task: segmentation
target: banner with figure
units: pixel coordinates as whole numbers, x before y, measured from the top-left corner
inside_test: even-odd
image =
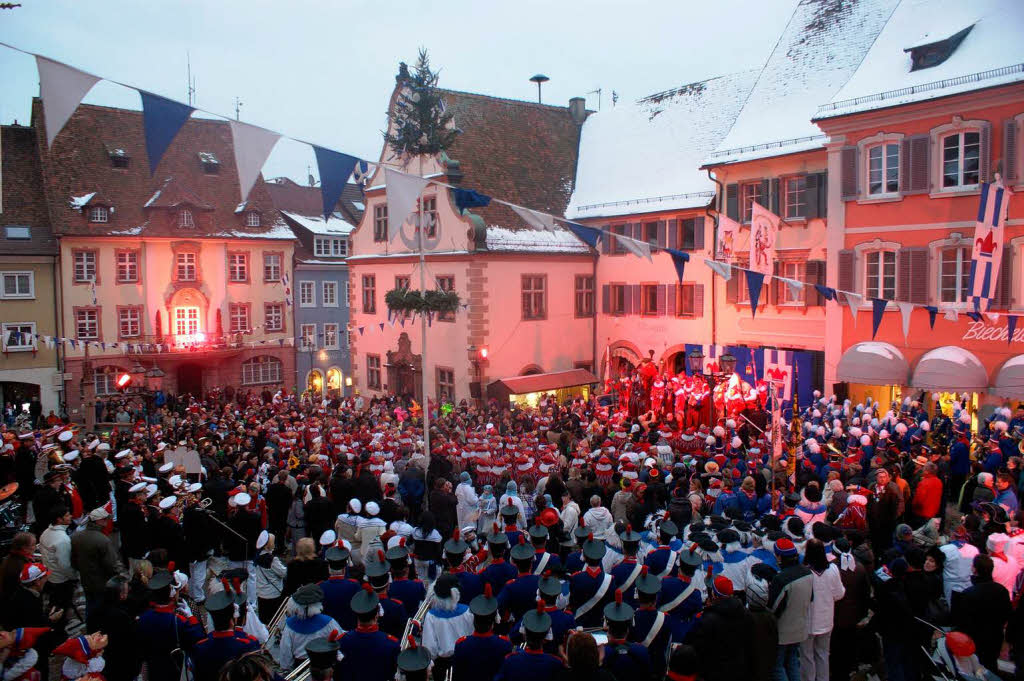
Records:
[[[780,218],[756,202],[753,202],[752,209],[750,240],[749,269],[770,277],[773,273],[777,237],[779,228]]]
[[[781,402],[791,402],[793,393],[793,351],[765,349],[764,355],[763,381],[775,383],[778,396]]]
[[[1004,243],[1004,231],[1011,192],[1000,184],[982,183],[980,194],[968,288],[968,295],[974,311],[978,313],[986,312],[996,290]]]

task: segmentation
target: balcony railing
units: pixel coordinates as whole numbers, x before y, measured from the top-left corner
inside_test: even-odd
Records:
[[[162,336],[146,335],[117,341],[117,349],[126,349],[130,354],[181,353],[193,353],[234,350],[252,347],[254,340],[251,335],[242,333],[227,333],[222,335],[206,334],[177,335],[171,334]],[[279,343],[278,339],[262,339],[258,341],[266,344]],[[107,349],[114,345],[107,343]]]

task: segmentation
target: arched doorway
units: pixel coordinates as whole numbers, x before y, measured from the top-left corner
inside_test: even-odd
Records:
[[[322,394],[324,381],[322,372],[317,369],[312,369],[307,376],[307,389],[315,395],[319,395]]]
[[[330,367],[326,373],[326,380],[327,390],[330,392],[341,390],[343,383],[343,378],[341,370],[336,367]]]
[[[180,365],[177,370],[177,391],[178,395],[190,394],[198,397],[203,394],[203,369],[201,365],[193,363],[186,363]]]
[[[387,361],[388,389],[391,394],[402,396],[410,396],[422,404],[422,383],[420,379],[422,368],[422,356],[411,353],[411,340],[406,332],[402,332],[397,340],[397,350],[387,352]]]

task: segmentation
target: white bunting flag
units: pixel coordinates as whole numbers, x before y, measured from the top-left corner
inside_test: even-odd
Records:
[[[800,300],[804,287],[804,283],[793,279],[777,277],[784,282],[789,289],[791,296],[793,300]]]
[[[420,195],[429,182],[427,179],[385,167],[388,216],[388,239],[391,240],[398,234]]]
[[[776,241],[779,228],[780,218],[756,202],[754,201],[752,211],[750,241],[749,270],[763,274],[767,277],[771,277],[773,273],[775,257]]]
[[[52,142],[74,112],[85,96],[100,79],[92,75],[40,56],[36,56],[37,65],[40,81],[40,95],[43,102],[44,116],[48,147],[52,146]]]
[[[728,263],[720,262],[708,259],[704,259],[705,264],[721,277],[726,282],[731,279],[731,265]]]
[[[994,323],[998,322],[999,318],[1000,318],[1000,314],[996,312],[987,312],[986,315],[990,321]]]
[[[845,297],[853,318],[855,328],[856,327],[858,312],[863,300],[863,296],[862,295],[849,292],[842,292]]]
[[[649,243],[639,241],[631,238],[618,235],[613,235],[622,246],[638,257],[644,257],[649,261],[653,262],[651,254],[651,247]]]
[[[241,201],[245,201],[257,179],[264,164],[280,137],[277,133],[255,126],[235,121],[229,121],[233,140],[236,165],[239,178],[241,193]]]
[[[944,319],[949,321],[956,322],[958,321],[958,310],[955,308],[950,308],[945,311],[944,315]]]
[[[896,304],[900,311],[902,320],[902,327],[905,343],[909,334],[909,327],[914,304],[909,302],[897,302]]]
[[[557,225],[551,216],[540,212],[510,204],[508,206],[528,224],[535,229],[546,231],[553,231],[557,229]]]

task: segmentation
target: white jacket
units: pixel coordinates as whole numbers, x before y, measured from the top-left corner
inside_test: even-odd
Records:
[[[50,572],[49,581],[55,583],[64,583],[78,579],[77,571],[71,566],[71,540],[65,525],[51,525],[40,535],[39,550],[44,564]]]
[[[609,510],[601,505],[597,507],[592,507],[583,515],[585,525],[592,533],[595,539],[605,539],[607,531],[614,527],[614,520]]]
[[[820,574],[811,569],[812,589],[812,598],[808,606],[807,619],[808,635],[824,634],[832,631],[834,620],[834,603],[845,596],[845,588],[842,583],[838,567],[834,563],[829,565],[825,571]]]
[[[462,528],[472,524],[476,519],[476,514],[479,508],[479,498],[471,482],[462,482],[456,487],[455,494],[457,501],[457,512],[459,528]]]
[[[266,561],[264,557],[268,553],[264,551],[257,558],[252,567],[252,577],[257,597],[263,599],[275,599],[283,594],[283,586],[287,568],[277,556],[273,556],[267,568],[260,565]]]

